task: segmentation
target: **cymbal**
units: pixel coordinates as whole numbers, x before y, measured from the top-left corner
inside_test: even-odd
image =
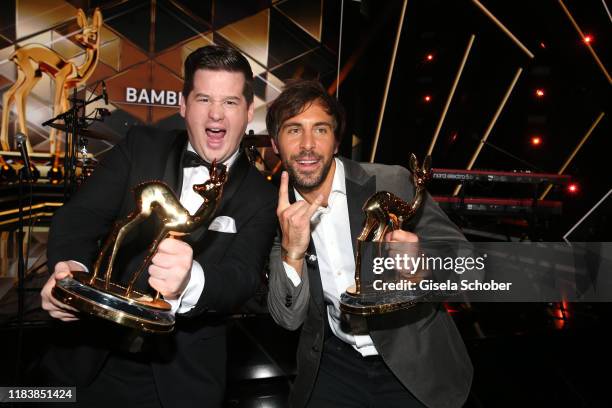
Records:
[[[80,136],[93,139],[110,141],[115,142],[116,137],[90,129],[80,129],[78,132]],[[53,123],[48,125],[48,126],[56,129],[62,131],[67,132],[65,131],[71,132],[72,130],[69,125],[57,123]]]

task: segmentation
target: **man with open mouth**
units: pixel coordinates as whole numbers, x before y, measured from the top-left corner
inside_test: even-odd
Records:
[[[69,202],[56,213],[52,223],[48,247],[49,270],[54,272],[41,292],[43,307],[53,317],[66,322],[43,361],[42,371],[49,385],[77,386],[77,402],[69,406],[96,407],[122,406],[143,407],[217,407],[222,405],[226,376],[226,318],[254,294],[259,286],[261,273],[270,249],[276,228],[275,208],[277,195],[274,188],[250,163],[239,147],[248,124],[253,118],[253,74],[247,59],[234,49],[220,46],[206,46],[194,51],[185,61],[183,96],[179,112],[185,120],[186,131],[167,132],[156,128],[136,127],[105,156],[99,167]],[[102,321],[85,318],[50,296],[56,281],[76,270],[91,270],[100,239],[107,235],[115,220],[123,218],[135,208],[132,187],[145,181],[162,180],[173,190],[184,208],[192,214],[201,206],[203,199],[192,187],[209,179],[209,166],[214,161],[227,169],[227,179],[214,220],[194,231],[183,240],[169,238],[162,241],[147,272],[136,284],[138,291],[158,290],[171,305],[176,315],[175,331],[168,335],[142,335]],[[115,279],[123,283],[141,262],[154,236],[152,222],[142,222],[120,250],[114,265]]]

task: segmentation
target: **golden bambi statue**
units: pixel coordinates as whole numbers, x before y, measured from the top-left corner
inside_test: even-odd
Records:
[[[365,218],[364,226],[357,240],[357,247],[355,265],[355,285],[348,288],[346,292],[341,295],[340,304],[341,310],[348,313],[362,315],[369,315],[385,313],[410,307],[414,305],[423,296],[399,291],[395,293],[382,293],[371,290],[363,290],[361,278],[362,250],[366,242],[379,242],[379,249],[387,232],[399,229],[411,218],[415,215],[423,203],[426,183],[431,177],[431,156],[426,156],[422,166],[418,167],[418,162],[415,155],[411,154],[409,163],[412,174],[412,181],[415,187],[415,194],[411,203],[407,203],[392,193],[384,191],[373,194],[366,202],[363,207]]]
[[[3,95],[3,103],[2,126],[0,137],[2,150],[10,150],[8,135],[9,117],[12,104],[17,104],[18,131],[28,136],[28,132],[26,124],[26,101],[30,92],[42,77],[43,72],[55,80],[54,105],[54,117],[68,110],[69,106],[68,96],[70,90],[83,84],[89,78],[96,68],[99,57],[100,31],[102,24],[102,14],[97,7],[94,12],[91,24],[89,24],[87,18],[82,9],[77,11],[77,22],[83,33],[75,35],[75,40],[86,49],[86,57],[82,65],[78,66],[47,47],[39,44],[28,44],[18,49],[8,58],[15,63],[17,68],[17,80]],[[52,129],[49,136],[50,146],[50,153],[59,156],[60,150],[57,140],[57,130]],[[28,152],[33,151],[28,139],[27,144]]]
[[[92,274],[81,272],[74,272],[74,278],[66,278],[58,281],[52,292],[55,298],[81,311],[107,319],[126,326],[150,332],[170,332],[174,325],[174,316],[170,313],[171,305],[160,297],[159,291],[154,297],[134,291],[134,285],[153,257],[160,242],[168,236],[177,237],[186,235],[195,230],[212,218],[220,202],[226,177],[225,165],[218,165],[214,161],[211,167],[209,180],[202,184],[193,185],[193,189],[205,200],[192,216],[182,205],[176,195],[165,183],[158,181],[147,182],[137,185],[133,190],[138,207],[124,220],[116,224],[114,231],[108,237],[95,262]],[[145,259],[138,269],[132,275],[126,288],[112,281],[112,271],[116,255],[126,234],[152,214],[160,219],[162,226],[150,247]],[[112,245],[112,249],[103,278],[99,277],[101,267]]]

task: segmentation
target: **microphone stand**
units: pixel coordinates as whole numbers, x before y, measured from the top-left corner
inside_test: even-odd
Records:
[[[65,125],[65,139],[64,176],[64,199],[66,203],[71,196],[73,187],[76,186],[76,157],[78,149],[78,139],[79,129],[85,127],[83,124],[85,120],[85,108],[86,106],[99,100],[107,100],[107,96],[105,91],[101,94],[87,101],[77,98],[77,89],[74,87],[73,95],[70,99],[72,103],[72,107],[68,110],[42,123],[42,126],[49,126],[59,120],[63,120]],[[79,112],[83,113],[79,117]]]
[[[24,210],[23,206],[24,196],[23,185],[24,187],[24,181],[29,183],[31,180],[30,163],[27,155],[27,151],[23,139],[18,139],[17,143],[23,157],[24,167],[18,173],[18,228],[17,232],[18,254],[18,285],[17,289],[18,305],[17,309],[18,325],[16,359],[16,378],[18,385],[21,379],[21,359],[22,349],[23,327],[25,311],[25,274],[26,270],[25,259],[23,248],[24,234]]]

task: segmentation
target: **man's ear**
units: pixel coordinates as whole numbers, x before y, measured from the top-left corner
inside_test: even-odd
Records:
[[[187,97],[183,95],[180,99],[180,115],[184,118],[185,118],[186,110],[186,103],[185,101]]]
[[[248,108],[247,113],[247,122],[250,124],[253,119],[254,115],[254,101],[252,101]]]
[[[334,155],[337,155],[339,148],[340,143],[337,141],[335,142]]]
[[[272,147],[275,154],[280,155],[280,153],[278,147],[274,138],[275,137],[270,137]]]

